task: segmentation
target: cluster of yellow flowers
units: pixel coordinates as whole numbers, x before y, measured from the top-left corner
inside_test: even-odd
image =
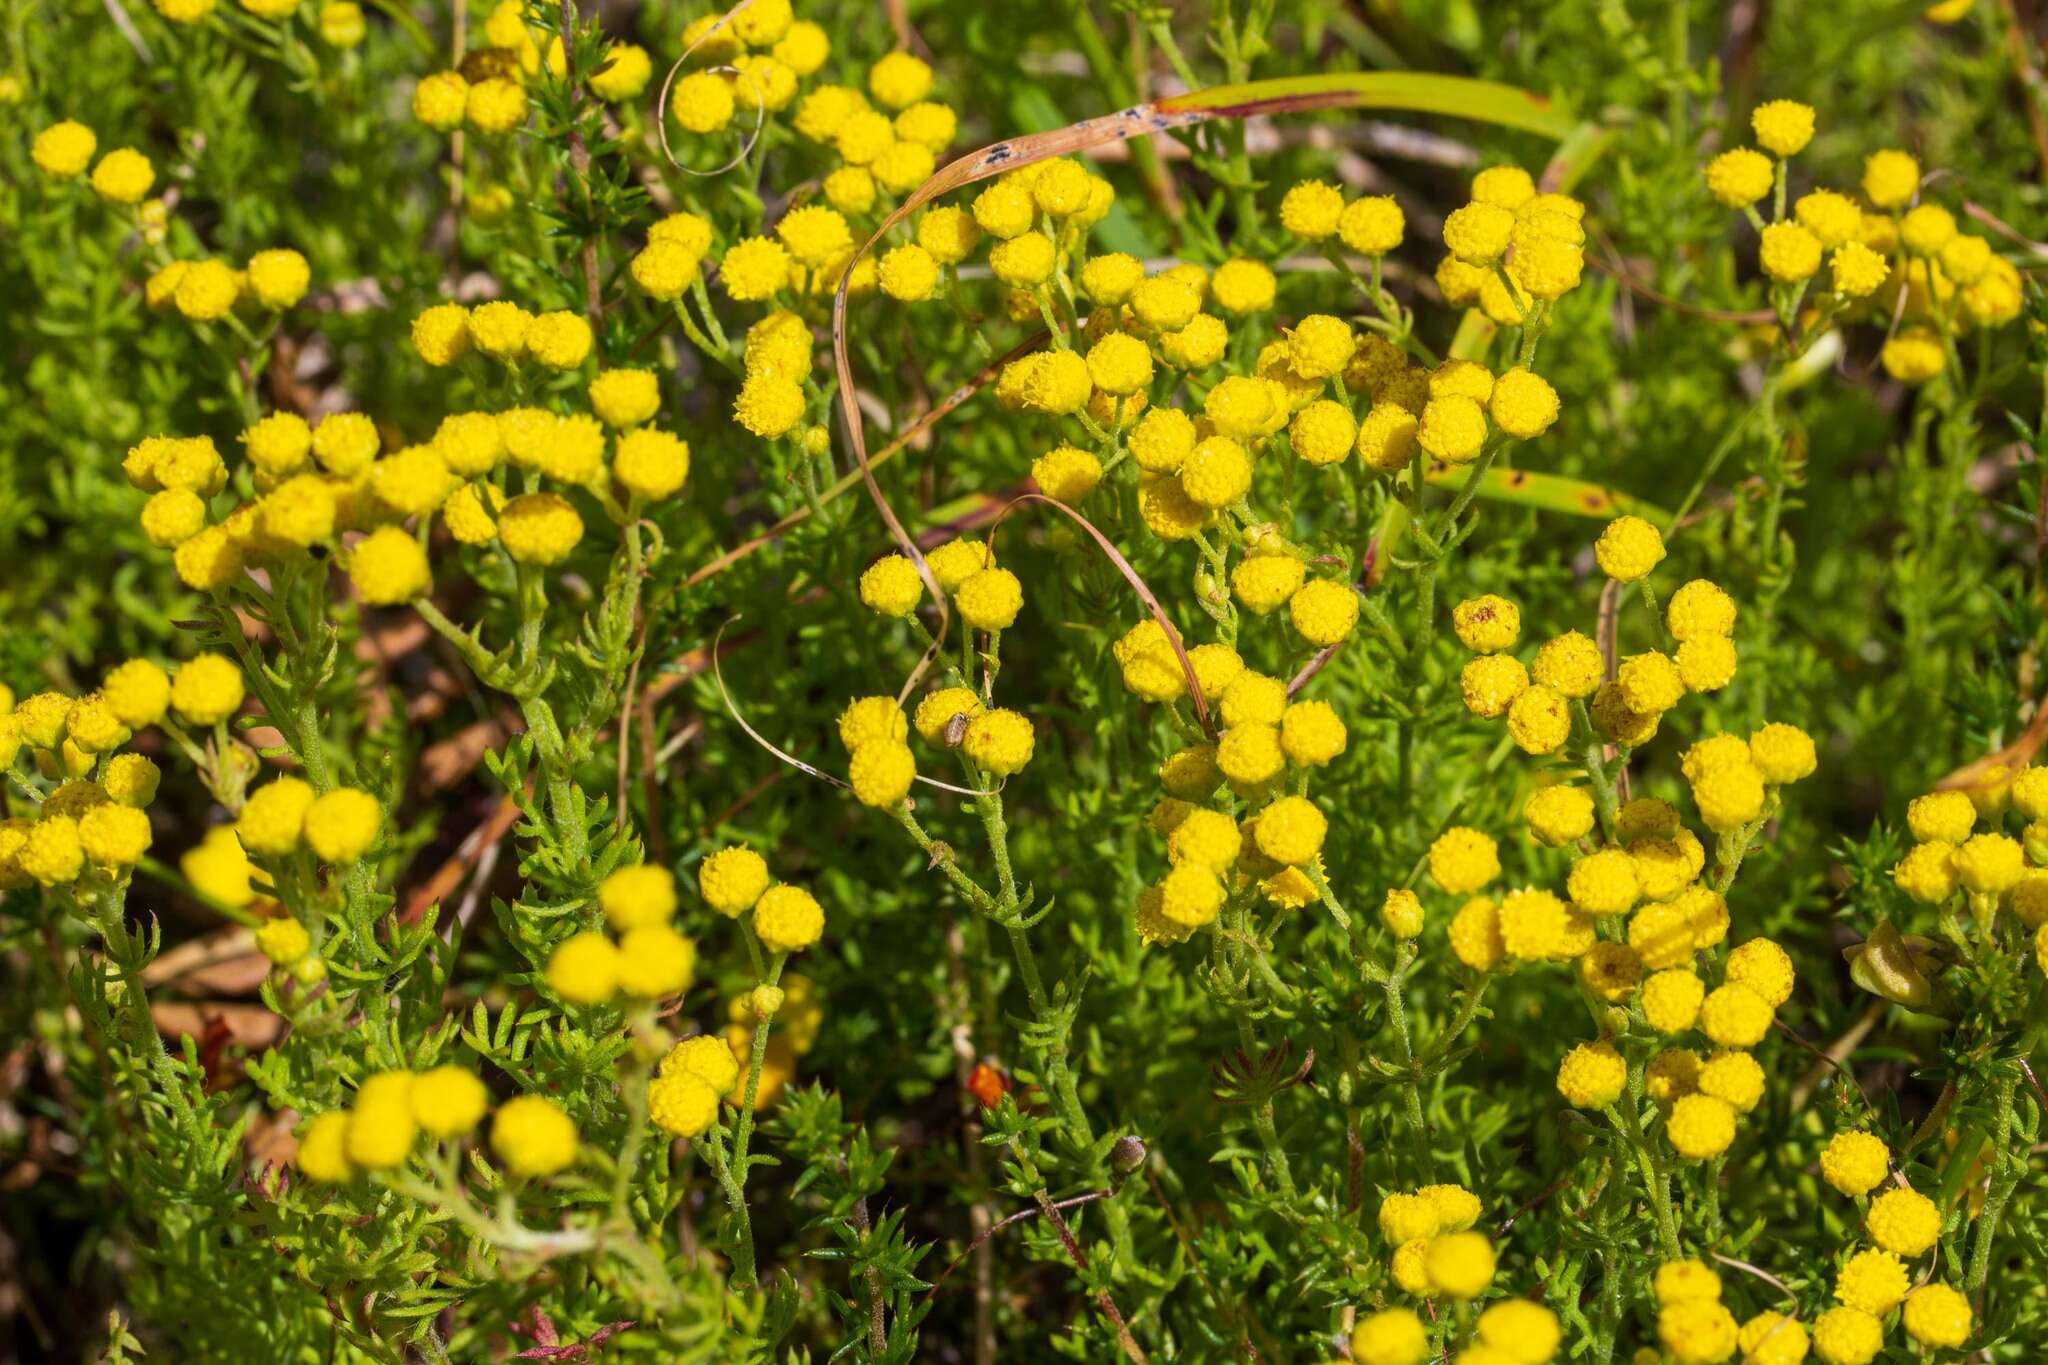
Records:
[[[1378,1207],[1378,1228],[1391,1249],[1388,1270],[1400,1291],[1421,1300],[1454,1300],[1459,1324],[1466,1322],[1465,1303],[1485,1292],[1495,1277],[1496,1255],[1486,1235],[1471,1229],[1481,1213],[1481,1201],[1467,1189],[1454,1183],[1389,1194]],[[1455,1359],[1461,1365],[1544,1365],[1555,1357],[1561,1343],[1561,1324],[1553,1311],[1528,1299],[1506,1298],[1489,1305],[1473,1322],[1471,1337]],[[1430,1358],[1427,1333],[1419,1316],[1408,1307],[1393,1307],[1363,1318],[1351,1334],[1351,1357],[1363,1365],[1418,1365]]]
[[[1988,926],[1999,911],[2010,912],[2035,938],[2036,953],[2048,971],[2048,767],[2028,767],[2015,774],[1994,773],[1988,784],[1965,791],[1941,791],[1915,798],[1908,807],[1907,824],[1917,843],[1891,872],[1896,886],[1914,900],[1931,907],[1945,907],[1960,889],[1978,923]],[[2008,808],[2027,822],[2019,839],[2003,832],[2001,826]],[[1989,827],[1977,833],[1980,821]]]
[[[1169,754],[1158,769],[1165,795],[1153,808],[1147,824],[1165,839],[1168,871],[1141,894],[1134,911],[1142,941],[1178,943],[1217,918],[1232,894],[1253,885],[1271,905],[1297,909],[1324,894],[1321,852],[1329,820],[1307,793],[1310,774],[1341,756],[1349,742],[1347,727],[1327,701],[1294,698],[1286,682],[1251,669],[1231,645],[1213,642],[1187,649],[1187,658],[1219,729],[1214,743],[1200,737]],[[1112,648],[1126,686],[1140,698],[1172,706],[1177,720],[1187,680],[1178,654],[1159,623],[1149,618],[1127,632]],[[1319,618],[1338,619],[1343,628],[1329,643],[1342,639],[1358,613],[1357,598],[1348,586],[1324,580],[1296,591],[1297,601],[1317,585],[1331,590],[1331,601],[1311,604]],[[1287,558],[1299,577],[1300,562]]]
[[[1539,756],[1560,751],[1572,736],[1573,709],[1590,702],[1590,723],[1604,741],[1628,748],[1645,743],[1656,733],[1661,718],[1690,692],[1709,693],[1726,686],[1734,676],[1738,656],[1732,638],[1737,608],[1726,592],[1708,580],[1692,580],[1680,588],[1667,607],[1665,624],[1674,651],[1648,650],[1623,660],[1609,679],[1597,644],[1577,630],[1546,640],[1527,666],[1509,653],[1520,637],[1520,612],[1512,602],[1491,594],[1463,601],[1452,612],[1458,639],[1476,654],[1462,669],[1460,683],[1465,704],[1476,716],[1505,719],[1509,733],[1524,752]],[[1631,515],[1611,520],[1595,547],[1602,570],[1621,585],[1642,581],[1665,555],[1661,536],[1652,524]]]
[[[464,54],[457,68],[429,74],[418,82],[412,98],[412,112],[424,125],[448,132],[465,125],[485,134],[504,134],[524,125],[529,110],[526,83],[540,73],[543,60],[536,26],[530,24],[524,0],[500,0],[482,27],[482,43]],[[610,43],[600,66],[587,77],[590,90],[606,103],[621,103],[638,97],[648,85],[653,70],[648,52],[634,43]],[[545,60],[549,74],[557,78],[566,76],[567,65],[560,36],[550,38]]]
[[[1938,1280],[1913,1288],[1905,1261],[1931,1250],[1938,1238],[1942,1219],[1931,1202],[1909,1189],[1897,1188],[1869,1201],[1868,1226],[1878,1246],[1853,1251],[1836,1272],[1835,1305],[1819,1313],[1809,1328],[1797,1318],[1773,1311],[1764,1311],[1739,1324],[1721,1300],[1722,1285],[1715,1271],[1699,1260],[1672,1261],[1659,1267],[1654,1279],[1660,1340],[1679,1365],[1717,1365],[1737,1358],[1760,1365],[1798,1365],[1811,1350],[1825,1365],[1869,1365],[1884,1349],[1886,1318],[1903,1304],[1901,1319],[1908,1336],[1923,1349],[1959,1348],[1968,1340],[1973,1319],[1967,1298]],[[1860,1198],[1886,1176],[1889,1155],[1881,1142],[1865,1133],[1845,1132],[1835,1136],[1823,1156],[1822,1170],[1829,1183]]]
[[[1916,384],[1931,379],[1950,363],[1954,337],[1975,326],[1996,327],[2018,318],[2023,294],[2018,269],[1992,249],[1988,239],[1961,231],[1951,210],[1921,199],[1923,176],[1919,161],[1905,150],[1883,149],[1866,158],[1861,183],[1863,203],[1834,189],[1817,188],[1788,203],[1789,159],[1805,148],[1815,132],[1815,112],[1810,106],[1780,99],[1756,108],[1750,120],[1759,148],[1741,147],[1718,154],[1705,168],[1706,187],[1719,202],[1744,214],[1759,233],[1759,264],[1782,295],[1781,314],[1790,319],[1811,287],[1816,295],[1807,328],[1812,334],[1837,317],[1888,328],[1880,360],[1893,379]],[[1772,216],[1767,222],[1756,206],[1769,196]],[[1826,287],[1814,287],[1825,258],[1828,273]]]
[[[67,888],[82,906],[124,886],[153,841],[147,807],[156,796],[161,772],[145,754],[120,752],[138,729],[167,721],[174,694],[172,679],[155,663],[135,658],[108,672],[98,691],[76,698],[50,690],[17,701],[11,691],[0,685],[0,772],[37,803],[33,818],[13,817],[0,822],[0,891],[32,884]],[[16,767],[26,752],[29,772]]]
[[[314,425],[292,411],[273,411],[241,433],[254,494],[211,523],[211,500],[230,483],[229,471],[210,437],[149,437],[130,450],[123,467],[132,484],[152,494],[140,516],[151,542],[174,550],[177,573],[189,587],[212,592],[235,586],[250,566],[273,566],[360,531],[344,557],[361,600],[375,606],[412,600],[431,589],[426,543],[430,520],[438,512],[453,540],[472,547],[498,545],[518,563],[545,567],[565,559],[584,534],[583,518],[569,498],[537,486],[543,477],[590,493],[623,525],[642,500],[675,495],[688,477],[688,443],[651,423],[662,402],[656,375],[647,369],[599,370],[586,389],[591,413],[559,414],[536,406],[449,415],[428,441],[381,454],[386,434],[363,412],[331,413]],[[591,327],[574,312],[532,314],[499,300],[470,309],[451,303],[428,308],[413,324],[414,343],[432,364],[453,364],[473,349],[507,367],[529,359],[556,370],[578,370],[591,352]],[[508,491],[516,467],[525,492]]]
[[[314,25],[322,39],[331,46],[346,49],[359,44],[365,36],[365,22],[361,6],[352,0],[327,0],[319,9]],[[217,0],[152,0],[155,10],[167,21],[176,26],[198,25],[213,15]],[[257,19],[282,25],[290,22],[300,10],[300,0],[239,0],[240,9]]]
[[[244,303],[271,315],[297,306],[310,287],[310,266],[298,250],[279,248],[257,252],[239,269],[220,259],[175,260],[163,258],[144,284],[144,298],[158,312],[174,311],[190,321],[211,323],[225,319]],[[44,175],[58,184],[83,181],[107,204],[129,210],[147,245],[160,250],[166,238],[170,210],[163,198],[147,198],[156,181],[156,169],[144,153],[129,146],[107,152],[94,163],[99,138],[89,126],[67,119],[44,127],[31,142],[31,158]]]
[[[297,1168],[310,1179],[327,1183],[345,1182],[364,1172],[393,1171],[405,1164],[423,1132],[431,1141],[459,1141],[475,1130],[489,1108],[490,1096],[482,1081],[473,1073],[452,1063],[415,1074],[404,1070],[380,1072],[361,1079],[352,1108],[315,1115],[302,1133],[296,1157]],[[499,1104],[491,1122],[490,1147],[508,1173],[528,1179],[550,1176],[572,1165],[578,1153],[577,1125],[557,1103],[543,1096],[528,1093]]]
[[[591,929],[572,935],[554,948],[544,974],[549,987],[564,1000],[583,1007],[607,1004],[618,993],[645,1000],[655,1000],[684,992],[695,977],[696,945],[671,926],[678,904],[673,875],[667,868],[642,864],[614,871],[600,886],[598,900],[608,926],[620,936],[616,943],[604,933]]]

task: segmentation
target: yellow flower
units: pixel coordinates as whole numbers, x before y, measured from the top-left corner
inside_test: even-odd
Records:
[[[1751,125],[1759,143],[1770,152],[1782,158],[1788,158],[1803,150],[1813,136],[1815,112],[1811,106],[1788,100],[1770,101],[1754,110],[1751,117]]]
[[[493,1119],[490,1146],[513,1175],[529,1178],[544,1177],[564,1169],[575,1161],[578,1139],[575,1124],[562,1109],[545,1097],[524,1094],[501,1105]]]

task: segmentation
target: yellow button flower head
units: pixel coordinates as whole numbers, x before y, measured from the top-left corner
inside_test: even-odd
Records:
[[[438,508],[452,490],[454,482],[435,445],[427,444],[407,448],[375,463],[369,471],[369,484],[378,501],[402,517],[423,516]]]
[[[1583,913],[1604,917],[1626,913],[1636,902],[1640,893],[1633,862],[1627,852],[1608,847],[1577,860],[1568,875],[1568,891],[1576,907]]]
[[[1309,464],[1323,466],[1339,463],[1350,454],[1357,432],[1357,424],[1348,407],[1333,400],[1321,399],[1310,403],[1295,417],[1289,429],[1289,442],[1295,454]]]
[[[1304,797],[1290,795],[1273,802],[1260,813],[1256,827],[1257,844],[1261,852],[1274,861],[1290,867],[1310,862],[1321,849],[1328,827],[1327,819],[1315,805]]]
[[[1478,1296],[1492,1282],[1495,1266],[1495,1255],[1489,1240],[1479,1232],[1465,1231],[1438,1236],[1430,1241],[1426,1255],[1425,1268],[1431,1283],[1444,1293],[1456,1299],[1468,1299]]]
[[[410,330],[411,339],[415,349],[425,362],[436,367],[446,366],[460,359],[469,349],[469,311],[461,305],[452,302],[433,305],[415,317]]]
[[[1823,1312],[1816,1318],[1812,1332],[1812,1342],[1815,1353],[1825,1365],[1869,1365],[1883,1348],[1883,1322],[1874,1315],[1852,1307],[1836,1306]]]
[[[1494,594],[1485,594],[1459,603],[1452,611],[1454,629],[1459,639],[1467,648],[1480,653],[1492,653],[1513,647],[1519,637],[1521,618],[1516,604]]]
[[[1736,1108],[1726,1100],[1710,1093],[1697,1093],[1678,1098],[1673,1105],[1668,1124],[1668,1133],[1674,1149],[1687,1159],[1698,1160],[1721,1155],[1732,1143],[1735,1133]],[[1701,1088],[1705,1091],[1707,1071],[1701,1072]]]
[[[915,609],[922,597],[924,588],[916,567],[901,554],[891,554],[878,560],[863,573],[859,581],[859,594],[864,605],[884,616],[897,617],[907,616]]]
[[[589,385],[588,394],[594,413],[607,425],[616,429],[635,427],[651,419],[660,407],[660,393],[654,372],[642,369],[608,369],[600,372]]]
[[[1851,1256],[1837,1276],[1835,1297],[1846,1305],[1880,1317],[1886,1315],[1906,1297],[1910,1281],[1906,1267],[1898,1255],[1889,1250],[1866,1248]]]
[[[1505,1365],[1519,1365],[1523,1362],[1548,1362],[1556,1355],[1561,1339],[1561,1327],[1555,1312],[1526,1299],[1510,1298],[1492,1305],[1479,1315],[1477,1333],[1480,1341],[1497,1352]]]
[[[678,994],[687,989],[694,977],[696,950],[694,942],[664,923],[635,927],[622,935],[618,947],[619,962],[618,983],[622,992],[641,999],[654,1000]]]
[[[1489,410],[1494,422],[1501,430],[1518,439],[1528,440],[1543,435],[1555,421],[1560,411],[1560,398],[1547,380],[1518,365],[1503,373],[1492,387]]]
[[[773,952],[794,952],[810,947],[820,939],[824,925],[824,909],[808,891],[785,884],[777,884],[768,888],[757,900],[753,908],[753,926],[763,945]]]
[[[1075,411],[1087,402],[1093,387],[1084,360],[1070,351],[1028,355],[1006,367],[998,382],[997,397],[1008,408],[1025,408],[1062,415]]]
[[[1217,306],[1225,312],[1243,317],[1272,308],[1277,281],[1270,268],[1261,262],[1245,258],[1235,258],[1218,267],[1211,281],[1211,290]],[[1142,278],[1142,269],[1134,259],[1120,254],[1113,258],[1095,258],[1128,261],[1131,269],[1138,272],[1137,278],[1131,278],[1123,296]],[[1090,289],[1090,296],[1103,303],[1121,302],[1121,298],[1103,298]]]
[[[1642,985],[1642,1002],[1645,1020],[1656,1030],[1663,1033],[1677,1033],[1691,1029],[1705,995],[1704,985],[1690,969],[1676,968],[1653,973]]]
[[[1838,248],[1846,243],[1857,242],[1862,232],[1862,212],[1853,200],[1836,192],[1822,189],[1801,196],[1794,206],[1794,215],[1799,225],[1805,228],[1828,249]]]
[[[878,277],[883,292],[902,302],[921,302],[934,296],[940,283],[939,262],[925,247],[915,244],[906,244],[894,248],[881,258]]]
[[[1287,336],[1287,360],[1295,374],[1306,380],[1324,379],[1342,373],[1355,353],[1356,342],[1349,324],[1342,319],[1327,315],[1313,314],[1303,318]]]
[[[1724,1047],[1747,1048],[1756,1046],[1768,1033],[1776,1012],[1772,1004],[1747,986],[1732,982],[1719,987],[1707,996],[1700,1010],[1700,1028],[1716,1043]]]
[[[172,299],[179,313],[187,319],[195,321],[214,321],[226,315],[233,307],[239,295],[239,287],[235,274],[225,263],[214,259],[190,262],[179,278]]]
[[[1896,210],[1908,204],[1918,192],[1921,172],[1918,161],[1907,152],[1885,148],[1866,157],[1862,178],[1862,187],[1865,195],[1873,205],[1882,210]]]
[[[613,465],[613,476],[628,492],[649,498],[670,497],[683,486],[690,468],[690,449],[687,443],[670,433],[649,427],[641,427],[622,436],[617,442]]]
[[[148,158],[134,148],[120,148],[106,154],[93,169],[91,180],[92,187],[99,196],[111,203],[130,205],[138,203],[147,195],[155,180],[155,171]]]
[[[963,751],[972,762],[985,771],[999,778],[1015,774],[1028,764],[1034,750],[1035,738],[1031,722],[1018,712],[999,707],[970,719],[962,746]]]
[[[916,145],[934,153],[944,150],[955,138],[958,123],[957,116],[952,108],[944,104],[926,100],[914,103],[897,114],[893,122],[894,133],[903,142]]]
[[[1443,242],[1454,257],[1466,264],[1483,267],[1499,260],[1506,251],[1514,225],[1514,214],[1496,205],[1483,203],[1470,203],[1450,212],[1443,223]]]
[[[1890,266],[1885,257],[1860,242],[1850,242],[1835,248],[1829,258],[1831,284],[1835,292],[1851,299],[1866,298],[1875,292],[1889,276]]]
[[[1437,1235],[1440,1224],[1435,1203],[1419,1194],[1398,1192],[1386,1197],[1379,1206],[1377,1220],[1381,1235],[1390,1245],[1399,1246],[1412,1241],[1429,1239]]]
[[[413,115],[429,127],[442,131],[450,131],[460,126],[465,116],[470,92],[469,82],[459,73],[451,70],[433,73],[421,78],[415,88],[412,100]]]
[[[1554,753],[1564,745],[1570,734],[1571,716],[1565,697],[1550,687],[1538,683],[1529,687],[1514,698],[1507,712],[1509,733],[1519,748],[1533,756]]]
[[[1731,1359],[1738,1348],[1738,1326],[1731,1312],[1715,1299],[1693,1299],[1664,1306],[1658,1317],[1658,1336],[1674,1360],[1682,1365],[1718,1365]]]
[[[97,149],[97,137],[90,128],[73,120],[65,120],[41,130],[32,141],[31,156],[38,168],[53,178],[68,179],[82,175]]]
[[[877,740],[862,745],[853,752],[847,777],[857,799],[870,807],[885,808],[898,806],[908,794],[915,777],[915,758],[907,745],[897,740]]]
[[[484,1115],[489,1099],[487,1090],[475,1074],[459,1066],[443,1065],[414,1076],[406,1097],[415,1123],[432,1138],[444,1139],[462,1136],[474,1130]]]
[[[730,846],[713,853],[705,859],[699,870],[699,889],[706,902],[719,913],[732,918],[751,908],[769,886],[770,876],[766,862],[757,852],[743,846]]]
[[[1490,971],[1504,959],[1506,952],[1496,903],[1486,897],[1476,897],[1466,902],[1452,919],[1447,936],[1454,953],[1464,965],[1478,971]]]
[[[113,867],[128,867],[138,862],[150,846],[153,838],[150,820],[143,810],[120,804],[102,804],[85,811],[77,822],[77,835],[84,854],[97,864]]]
[[[521,1095],[500,1106],[493,1119],[490,1141],[492,1149],[510,1173],[523,1178],[539,1178],[557,1173],[575,1161],[579,1137],[574,1122],[557,1104],[539,1095]]]
[[[973,574],[960,585],[953,597],[965,623],[980,630],[995,631],[1009,628],[1014,623],[1023,603],[1021,584],[1015,575],[1006,569],[990,568]]]
[[[1555,847],[1570,844],[1591,832],[1595,813],[1592,798],[1581,788],[1560,784],[1542,788],[1533,794],[1524,805],[1523,814],[1532,834],[1542,843]]]
[[[317,798],[307,811],[304,828],[306,840],[318,857],[329,863],[344,864],[360,858],[376,841],[383,819],[381,804],[370,792],[341,786]]]
[[[1906,1297],[1903,1322],[1909,1336],[1923,1347],[1959,1348],[1969,1339],[1972,1326],[1972,1312],[1968,1299],[1962,1294],[1946,1284],[1935,1282],[1920,1287]]]
[[[1496,842],[1480,831],[1460,826],[1447,830],[1432,843],[1427,857],[1432,880],[1447,893],[1457,895],[1473,892],[1489,884],[1500,875],[1501,867]]]
[[[1820,1160],[1821,1173],[1828,1184],[1844,1194],[1858,1198],[1883,1183],[1890,1170],[1890,1154],[1886,1144],[1870,1133],[1846,1129],[1835,1134],[1823,1150]]]
[[[244,848],[253,854],[284,856],[294,851],[300,844],[307,815],[317,798],[314,789],[303,780],[290,776],[281,776],[251,794],[236,823],[236,833]]]
[[[1930,327],[1916,325],[1903,328],[1884,345],[1879,356],[1887,375],[1900,382],[1913,385],[1921,384],[1942,372],[1946,365],[1947,356],[1939,337]]]
[[[1420,1319],[1409,1309],[1397,1308],[1383,1311],[1364,1317],[1353,1330],[1350,1342],[1350,1356],[1361,1365],[1420,1365],[1429,1356],[1429,1337]]]
[[[1761,233],[1759,259],[1765,273],[1777,283],[1797,283],[1809,279],[1819,270],[1822,259],[1822,243],[1802,225],[1790,221],[1768,224]]]
[[[1424,922],[1424,910],[1419,898],[1411,891],[1396,888],[1387,891],[1378,914],[1382,924],[1396,939],[1409,940],[1420,935]]]
[[[1899,237],[1901,245],[1909,252],[1924,256],[1932,256],[1941,252],[1956,236],[1955,218],[1944,208],[1936,204],[1922,203],[1906,212],[1900,220]]]
[[[1306,180],[1291,187],[1283,198],[1279,212],[1282,224],[1290,233],[1305,240],[1322,240],[1337,231],[1345,205],[1341,191],[1326,182]]]
[[[674,1137],[696,1137],[711,1127],[717,1120],[720,1091],[693,1074],[680,1072],[658,1076],[648,1085],[648,1116],[659,1127]],[[729,1057],[730,1051],[720,1044],[718,1049]]]
[[[1382,256],[1394,250],[1400,245],[1405,229],[1405,215],[1392,196],[1367,196],[1347,205],[1338,219],[1337,232],[1344,244],[1352,250],[1368,256]]]
[[[2003,834],[1987,833],[1968,838],[1955,853],[1954,864],[1957,879],[1966,890],[1976,893],[1995,895],[2012,889],[2026,869],[2025,850],[2019,842]]]
[[[664,301],[678,299],[697,279],[700,267],[701,255],[674,241],[655,240],[633,257],[629,269],[636,285],[650,297]],[[785,257],[775,283],[767,292],[772,293],[786,279],[787,267]],[[732,290],[731,277],[727,276],[727,289]]]
[[[1110,394],[1125,395],[1137,392],[1150,384],[1154,369],[1153,360],[1149,349],[1143,341],[1126,333],[1111,332],[1089,348],[1086,361],[1091,379],[1097,388]],[[1035,237],[1017,239],[1018,242],[1049,240]],[[1016,245],[1006,242],[1005,247]]]
[[[676,913],[677,903],[674,876],[666,867],[650,864],[638,864],[615,871],[600,885],[598,899],[609,926],[618,933],[668,923]],[[766,870],[764,864],[760,870],[765,883]]]
[[[534,359],[551,368],[565,370],[579,367],[589,354],[593,344],[593,335],[589,322],[580,314],[566,310],[553,310],[534,317],[527,334],[528,351]]]
[[[1658,1303],[1663,1306],[1689,1302],[1718,1302],[1722,1291],[1720,1276],[1701,1260],[1686,1259],[1662,1264],[1655,1273],[1653,1287]]]
[[[276,966],[289,968],[308,955],[311,949],[310,935],[303,925],[288,915],[264,920],[256,930],[254,937],[259,951]]]
[[[668,112],[685,131],[700,135],[712,133],[724,128],[731,122],[735,109],[733,86],[726,76],[715,72],[699,71],[685,76],[675,84],[670,96]]]
[[[1780,99],[1769,102],[1754,110],[1751,117],[1752,128],[1760,145],[1778,157],[1788,158],[1803,150],[1813,136],[1815,113],[1812,107],[1793,101]]]
[[[1742,1325],[1738,1337],[1739,1348],[1744,1352],[1745,1365],[1800,1365],[1809,1351],[1808,1332],[1798,1319],[1767,1310],[1754,1316]]]
[[[1576,1045],[1563,1059],[1557,1075],[1557,1086],[1560,1093],[1574,1107],[1588,1109],[1604,1108],[1619,1098],[1627,1079],[1627,1064],[1613,1045],[1603,1042]]]
[[[1596,543],[1596,558],[1604,572],[1621,583],[1633,582],[1647,575],[1664,556],[1665,552],[1662,536],[1653,525],[1639,517],[1626,514],[1609,522]]]
[[[495,300],[480,305],[470,312],[467,321],[468,335],[478,349],[495,359],[508,363],[516,362],[526,354],[529,332],[535,319],[525,309],[509,301]]]
[[[220,654],[201,654],[179,666],[173,679],[170,702],[181,718],[194,725],[209,726],[234,714],[240,707],[245,695],[243,676],[238,665]]]
[[[300,1136],[294,1162],[302,1174],[314,1181],[330,1184],[346,1182],[354,1176],[354,1168],[347,1155],[346,1144],[349,1116],[346,1111],[331,1111],[315,1117]]]
[[[109,713],[124,726],[138,729],[160,722],[169,706],[171,691],[170,679],[161,667],[145,659],[131,659],[111,670],[103,679],[100,694]]]
[[[1744,147],[1730,150],[1715,156],[1706,166],[1705,175],[1709,191],[1718,202],[1731,209],[1742,209],[1753,205],[1771,191],[1774,181],[1775,171],[1771,160],[1753,149]]]
[[[174,548],[197,535],[206,527],[207,507],[205,501],[193,492],[179,489],[157,492],[145,504],[139,521],[146,537],[159,548]]]
[[[503,134],[521,126],[526,120],[528,102],[524,87],[512,80],[501,77],[492,77],[471,85],[466,94],[464,114],[469,123],[483,134]]]
[[[507,551],[516,562],[541,566],[553,565],[565,559],[582,537],[584,526],[580,516],[568,500],[554,493],[544,492],[522,495],[509,501],[499,514],[499,536]]]
[[[310,282],[310,270],[305,257],[295,250],[279,248],[259,252],[250,258],[247,268],[249,288],[259,304],[267,309],[281,310],[293,307],[304,297]]]
[[[1315,579],[1306,583],[1289,598],[1290,621],[1305,642],[1317,648],[1326,648],[1339,644],[1348,637],[1355,626],[1360,613],[1359,596],[1349,584],[1330,579]]]
[[[376,530],[353,547],[348,556],[347,571],[358,594],[366,604],[374,606],[399,604],[424,595],[431,590],[432,584],[427,559],[416,538],[399,527],[387,526]]]
[[[595,1005],[609,1001],[616,992],[621,964],[618,949],[604,934],[585,930],[573,935],[556,946],[550,955],[545,972],[546,983],[558,996],[574,1004]]]
[[[1485,412],[1478,402],[1470,398],[1453,395],[1429,400],[1422,411],[1415,439],[1426,453],[1449,464],[1468,464],[1479,456],[1487,434]]]
[[[1727,981],[1749,987],[1774,1009],[1789,1000],[1795,981],[1795,972],[1790,958],[1778,944],[1767,938],[1756,938],[1745,942],[1731,952],[1727,965]]]
[[[1642,966],[1639,956],[1625,945],[1608,941],[1594,942],[1577,960],[1581,983],[1601,999],[1613,1004],[1624,1004],[1635,994],[1642,977]]]
[[[928,64],[908,52],[897,51],[888,54],[876,62],[869,70],[867,80],[868,93],[883,107],[893,110],[905,109],[926,97],[932,88],[933,72]]]

